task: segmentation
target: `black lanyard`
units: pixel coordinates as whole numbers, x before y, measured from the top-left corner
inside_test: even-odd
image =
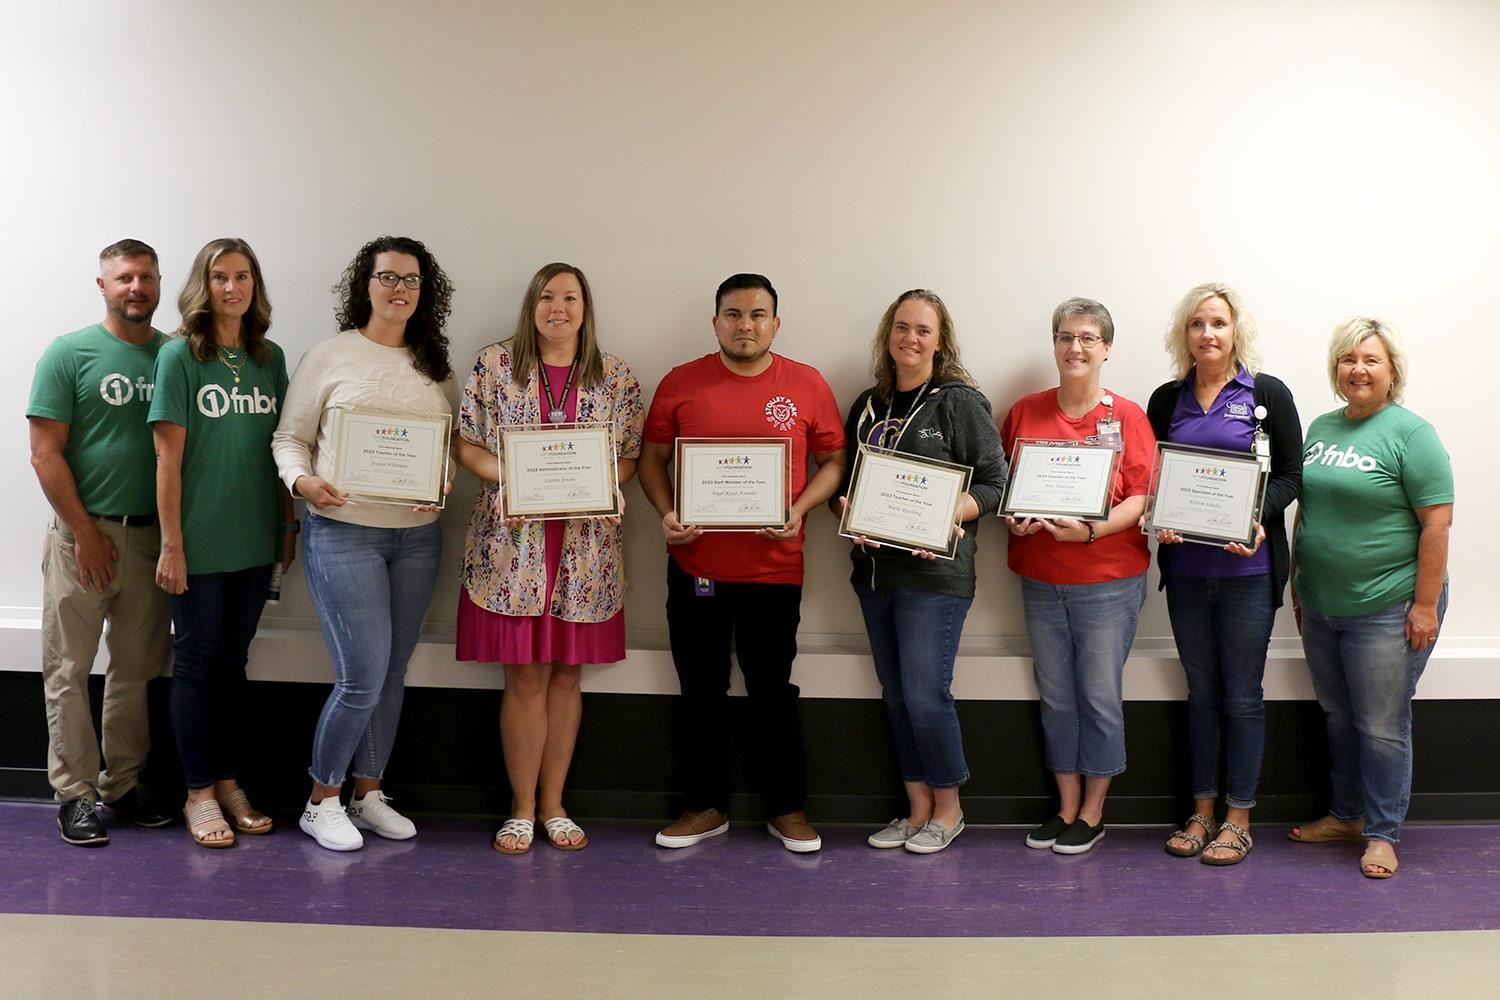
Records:
[[[551,423],[566,423],[565,402],[572,387],[582,350],[577,350],[571,365],[560,398],[554,402],[552,396],[545,363],[540,357],[537,359],[539,376],[548,406],[547,421]]]

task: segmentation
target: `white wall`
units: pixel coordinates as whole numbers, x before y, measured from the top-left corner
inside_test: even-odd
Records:
[[[1500,491],[1492,455],[1491,295],[1500,254],[1500,133],[1496,129],[1500,9],[1489,3],[925,3],[345,3],[13,5],[0,44],[6,151],[0,158],[0,260],[10,361],[0,372],[13,414],[0,446],[15,479],[0,496],[0,607],[25,620],[40,604],[37,562],[47,507],[28,468],[24,404],[34,363],[47,341],[103,314],[93,283],[97,248],[130,234],[161,251],[166,295],[157,325],[173,327],[175,295],[196,248],[217,235],[243,235],[259,250],[275,306],[273,335],[294,359],[333,330],[331,284],[362,241],[386,231],[427,240],[458,287],[450,333],[461,372],[480,346],[509,334],[524,285],[539,264],[565,258],[589,273],[605,346],[632,362],[648,395],[668,367],[711,350],[712,289],[733,270],[764,271],[782,292],[781,352],[820,367],[845,405],[866,382],[867,345],[881,310],[902,289],[937,288],[955,312],[966,360],[997,408],[1054,381],[1047,326],[1052,306],[1074,293],[1105,301],[1119,328],[1107,385],[1141,404],[1168,372],[1159,337],[1173,302],[1192,284],[1216,277],[1240,287],[1261,320],[1267,370],[1291,384],[1306,420],[1336,405],[1324,378],[1324,343],[1335,321],[1356,312],[1388,316],[1406,330],[1413,358],[1409,406],[1436,424],[1455,459],[1459,504],[1451,567],[1454,594],[1445,639],[1500,647],[1489,606],[1496,549],[1485,509]],[[803,635],[835,646],[862,631],[832,517],[812,518]],[[661,636],[664,554],[655,517],[634,487],[627,516],[628,624],[639,642]],[[998,526],[985,525],[967,647],[999,650],[1024,629]],[[452,620],[471,481],[460,482],[446,525],[446,577],[429,619],[439,635]],[[268,623],[309,624],[311,610],[297,577]],[[1165,606],[1154,592],[1140,630],[1144,640],[1168,635]]]

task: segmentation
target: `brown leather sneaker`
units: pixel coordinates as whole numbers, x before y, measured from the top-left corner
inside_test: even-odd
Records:
[[[807,853],[819,851],[822,845],[820,837],[808,821],[804,812],[800,810],[770,819],[767,824],[768,832],[779,839],[787,850],[799,853]]]
[[[656,834],[655,841],[658,846],[673,849],[692,846],[710,838],[727,833],[729,828],[727,816],[718,809],[712,808],[700,811],[685,811],[677,821],[670,824]]]

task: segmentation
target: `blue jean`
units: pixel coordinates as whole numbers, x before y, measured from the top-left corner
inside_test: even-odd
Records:
[[[1052,773],[1110,777],[1123,772],[1126,766],[1122,686],[1123,670],[1146,596],[1146,574],[1093,584],[1050,584],[1022,577],[1024,614],[1033,653],[1035,678],[1039,690],[1044,738],[1044,764]]]
[[[1331,771],[1331,815],[1343,820],[1365,819],[1364,836],[1397,844],[1409,804],[1412,772],[1411,702],[1417,685],[1436,643],[1415,651],[1405,640],[1405,621],[1413,602],[1405,601],[1365,616],[1329,617],[1304,607],[1302,618],[1302,643],[1318,700],[1326,715]],[[1448,594],[1446,584],[1437,603],[1439,624],[1445,616]]]
[[[310,774],[317,783],[338,787],[351,767],[355,777],[380,779],[387,765],[396,734],[403,699],[405,672],[433,593],[441,552],[440,526],[437,522],[414,528],[369,527],[309,515],[305,536],[306,579],[333,662],[335,685],[322,710],[314,736]]]
[[[957,788],[969,779],[951,685],[958,642],[972,598],[912,589],[879,592],[856,588],[867,630],[903,781],[924,783],[934,788]]]
[[[238,745],[244,737],[243,712],[248,651],[263,610],[272,573],[271,564],[231,572],[189,575],[185,592],[170,597],[174,639],[173,677],[170,699],[173,728],[188,788],[197,790],[238,776]]]
[[[1194,800],[1218,799],[1222,716],[1227,782],[1227,803],[1231,808],[1253,809],[1265,744],[1265,715],[1262,682],[1274,615],[1271,585],[1267,576],[1217,577],[1167,575],[1166,596],[1173,634],[1188,686],[1188,725],[1191,780]]]

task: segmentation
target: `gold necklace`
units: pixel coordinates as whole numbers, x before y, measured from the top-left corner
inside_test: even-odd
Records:
[[[244,359],[239,361],[238,365],[231,362],[238,356],[219,346],[218,351],[219,360],[231,371],[234,378],[235,385],[240,383],[240,372],[248,361],[248,356]]]

